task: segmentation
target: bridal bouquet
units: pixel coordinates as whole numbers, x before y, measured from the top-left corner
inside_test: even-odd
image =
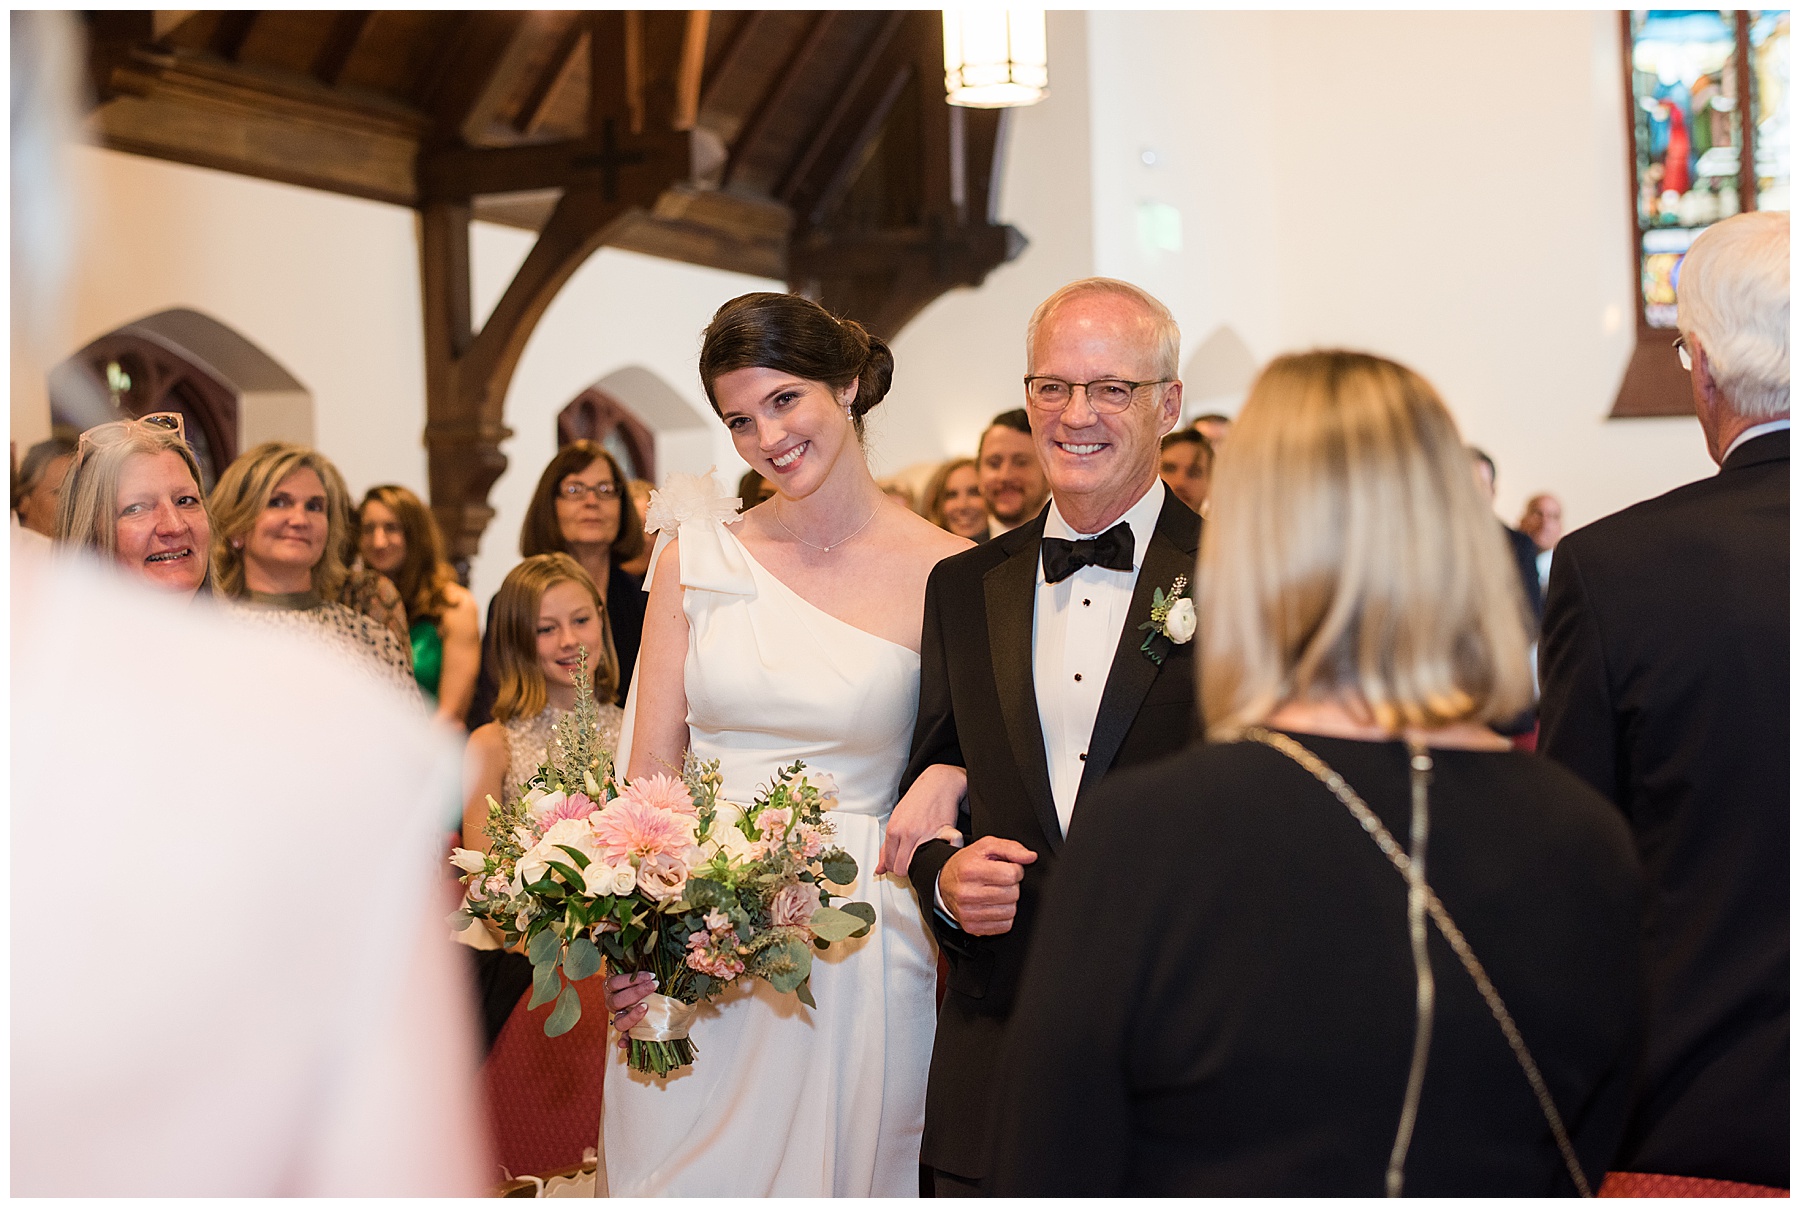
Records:
[[[686,754],[680,776],[657,774],[626,783],[615,779],[611,755],[597,745],[597,717],[585,670],[585,651],[577,664],[577,706],[558,726],[545,763],[516,800],[503,804],[489,800],[488,853],[456,848],[451,861],[464,873],[465,901],[451,922],[459,928],[488,919],[511,945],[522,944],[535,969],[530,1009],[556,1000],[544,1032],[561,1036],[579,1021],[582,1003],[573,985],[610,964],[614,972],[652,971],[660,991],[649,999],[649,1017],[628,1034],[630,1068],[666,1075],[693,1061],[695,1049],[686,1033],[699,1005],[743,976],[758,977],[814,1006],[809,984],[813,950],[866,934],[876,920],[873,908],[861,902],[831,903],[858,876],[854,859],[830,842],[836,786],[828,774],[808,774],[802,762],[780,769],[747,808],[721,799],[718,765]]]

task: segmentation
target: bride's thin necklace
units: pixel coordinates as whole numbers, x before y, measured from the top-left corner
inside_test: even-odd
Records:
[[[878,500],[866,519],[853,531],[836,542],[826,545],[819,545],[808,540],[789,528],[781,518],[778,506],[772,509],[776,521],[791,537],[805,545],[822,552],[827,552],[848,542],[867,528],[881,507]]]

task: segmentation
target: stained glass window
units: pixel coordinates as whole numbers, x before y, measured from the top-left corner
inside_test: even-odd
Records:
[[[1683,255],[1706,226],[1747,209],[1789,209],[1790,161],[1788,10],[1639,10],[1625,15],[1626,68],[1631,115],[1639,342],[1613,414],[1678,414],[1692,411],[1685,380],[1670,348],[1676,321],[1676,287]]]

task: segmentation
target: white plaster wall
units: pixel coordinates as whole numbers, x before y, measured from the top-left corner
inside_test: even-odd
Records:
[[[1573,526],[1713,471],[1692,419],[1606,421],[1631,345],[1631,288],[1617,16],[1614,12],[1090,13],[1091,71],[1109,85],[1093,92],[1096,271],[1133,278],[1165,298],[1182,323],[1189,350],[1219,322],[1231,324],[1260,360],[1282,351],[1341,344],[1389,354],[1426,374],[1446,397],[1470,440],[1485,446],[1500,464],[1499,510],[1512,519],[1529,493],[1549,488],[1563,497]],[[1138,244],[1135,210],[1146,199],[1174,205],[1182,212],[1182,251],[1157,253]],[[1144,147],[1158,150],[1158,168],[1136,162]]]
[[[125,323],[171,307],[190,307],[218,319],[264,349],[313,393],[317,445],[335,461],[355,491],[385,480],[425,489],[424,376],[415,222],[410,210],[99,149],[82,147],[76,155],[77,181],[85,196],[71,286],[75,338],[65,355]],[[14,406],[45,407],[41,393],[14,400]]]
[[[1077,11],[1048,13],[1048,44],[1052,85],[1049,96],[1039,104],[1009,113],[998,220],[1016,225],[1032,241],[1017,259],[994,270],[980,289],[954,289],[931,303],[895,340],[896,375],[890,397],[870,418],[867,446],[878,474],[889,474],[919,461],[974,451],[977,438],[995,413],[1023,405],[1024,327],[1037,304],[1058,286],[1094,272],[1089,147],[1086,15]]]

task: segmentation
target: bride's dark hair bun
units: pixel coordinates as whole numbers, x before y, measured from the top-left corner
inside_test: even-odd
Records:
[[[714,386],[719,377],[742,368],[771,368],[825,384],[835,391],[855,382],[858,388],[849,411],[860,436],[864,416],[883,400],[891,384],[894,360],[886,341],[869,334],[857,321],[835,317],[817,303],[798,295],[765,292],[742,295],[721,305],[704,333],[699,363],[700,377],[716,414],[720,409]]]

